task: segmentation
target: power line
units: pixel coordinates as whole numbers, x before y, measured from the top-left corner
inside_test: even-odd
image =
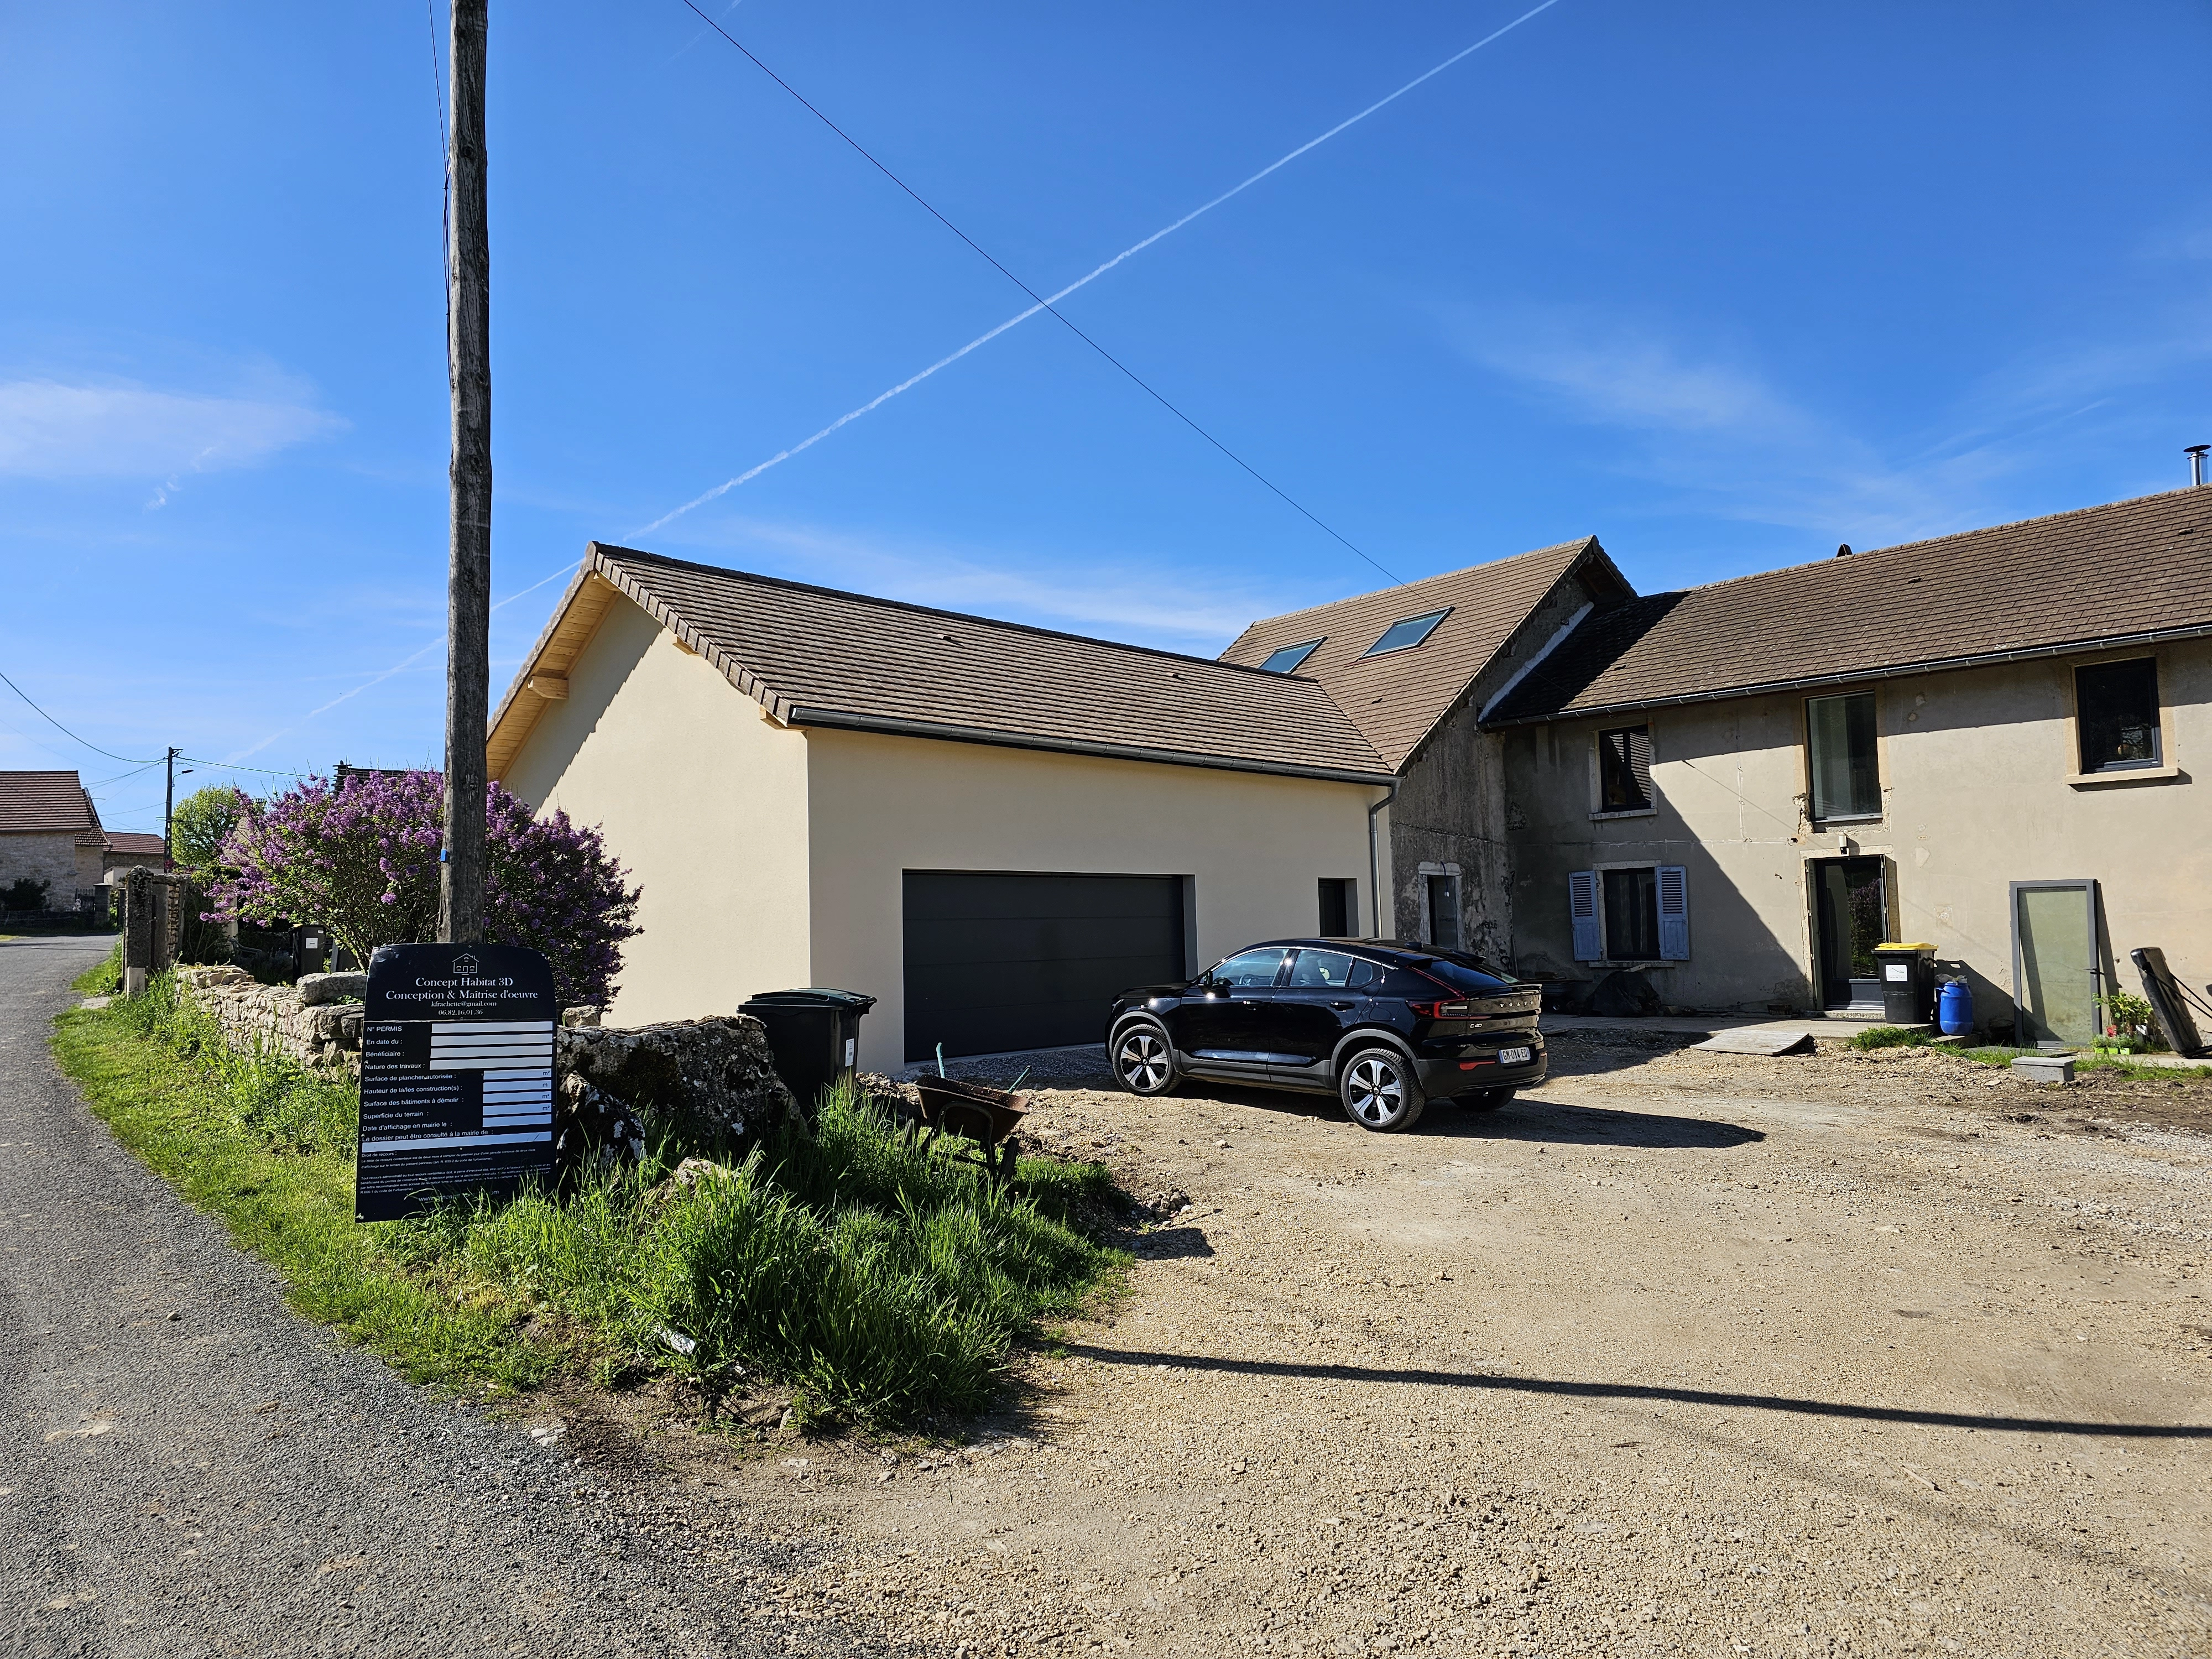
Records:
[[[143,768],[161,763],[159,760],[141,763],[134,757],[124,757],[100,747],[78,736],[48,713],[3,673],[0,673],[0,683],[3,683],[45,720],[83,747],[112,760]]]
[[[244,766],[231,763],[221,762],[180,753],[178,758],[191,762],[196,765],[212,767],[220,769],[250,772],[270,776],[293,778],[301,775],[297,770],[282,770]]]
[[[1163,407],[1289,506],[1398,586],[1404,581],[1263,475],[1092,337],[989,252],[740,42],[692,0],[683,0],[684,4],[881,173],[1034,301]]]
[[[164,763],[154,760],[124,774],[118,775],[82,786],[88,790],[101,788],[116,782],[127,780]]]

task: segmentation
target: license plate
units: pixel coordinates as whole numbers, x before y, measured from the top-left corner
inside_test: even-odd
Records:
[[[1526,1047],[1503,1048],[1498,1051],[1498,1060],[1502,1065],[1516,1065],[1528,1063],[1532,1057],[1532,1048]]]

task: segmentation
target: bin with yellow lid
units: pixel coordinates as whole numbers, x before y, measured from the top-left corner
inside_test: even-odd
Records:
[[[1936,947],[1931,943],[1889,943],[1879,944],[1873,951],[1882,988],[1885,1021],[1894,1025],[1921,1025],[1933,1023],[1934,976],[1934,954]]]

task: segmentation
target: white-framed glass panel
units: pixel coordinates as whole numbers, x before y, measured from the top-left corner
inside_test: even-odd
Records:
[[[1807,716],[1812,818],[1816,821],[1879,817],[1882,811],[1875,737],[1875,702],[1871,691],[1808,700]]]

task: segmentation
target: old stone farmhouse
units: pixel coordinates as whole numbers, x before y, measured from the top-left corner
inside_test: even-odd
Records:
[[[1567,1000],[1617,967],[1644,973],[1669,1006],[1759,1012],[1863,1005],[1880,939],[1923,939],[1974,985],[1980,1017],[2077,1040],[2136,945],[2161,945],[2184,977],[2212,978],[2212,867],[2191,767],[2212,742],[2212,490],[2186,490],[1642,597],[1591,538],[1255,623],[1212,662],[595,546],[494,719],[491,769],[522,797],[599,824],[647,892],[617,1012],[629,1021],[726,1010],[757,989],[833,983],[881,999],[864,1028],[866,1064],[1095,1039],[1102,1001],[1121,987],[1182,975],[1256,939],[1317,932],[1415,938],[1506,960]]]
[[[101,826],[96,809],[76,771],[0,771],[0,890],[22,881],[46,884],[45,908],[66,911],[92,903],[101,879],[110,837]]]

